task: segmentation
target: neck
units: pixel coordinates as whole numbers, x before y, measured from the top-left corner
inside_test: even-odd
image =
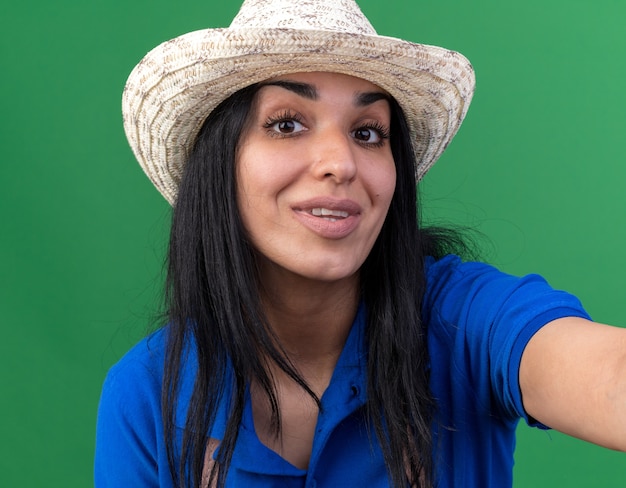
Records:
[[[357,274],[335,282],[322,282],[303,278],[282,270],[272,270],[263,274],[261,293],[265,314],[282,347],[288,355],[290,360],[307,380],[315,383],[319,381],[321,386],[329,380],[349,333],[357,310],[359,298],[359,279]]]

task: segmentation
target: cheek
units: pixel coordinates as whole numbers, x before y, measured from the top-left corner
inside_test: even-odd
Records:
[[[271,161],[267,161],[262,151],[256,150],[247,144],[241,150],[236,159],[237,196],[241,211],[244,213],[246,208],[256,206],[255,200],[268,193],[271,182],[273,170],[273,165]]]
[[[376,199],[381,205],[388,207],[395,191],[396,181],[396,170],[393,160],[382,165],[379,164],[374,166],[370,175],[368,178],[372,186],[373,192]]]
[[[280,204],[285,191],[296,178],[294,174],[296,165],[275,151],[263,151],[258,145],[252,150],[243,150],[236,161],[237,199],[240,215],[245,228],[251,237],[261,235],[271,227],[273,222],[280,219],[281,211],[285,206]]]
[[[236,194],[239,213],[245,229],[247,233],[251,233],[250,223],[256,220],[250,213],[257,207],[255,200],[258,197],[258,189],[254,187],[257,180],[256,172],[259,170],[248,156],[250,151],[242,150],[237,156],[235,163],[236,165]]]
[[[247,208],[249,212],[253,212],[260,214],[276,211],[284,188],[289,184],[285,176],[272,168],[255,166],[247,169],[243,165],[238,173],[237,192],[238,203],[242,212]]]

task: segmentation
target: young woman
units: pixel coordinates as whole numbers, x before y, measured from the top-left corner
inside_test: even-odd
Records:
[[[451,252],[463,252],[462,244],[451,232],[420,228],[415,185],[453,138],[468,108],[475,82],[470,64],[457,53],[378,36],[353,1],[317,1],[248,0],[229,28],[191,33],[157,47],[133,70],[124,93],[124,123],[131,146],[150,179],[174,207],[167,284],[168,324],[135,347],[108,373],[99,410],[96,461],[96,486],[194,487],[199,486],[468,486],[510,486],[515,428],[520,418],[540,427],[548,426],[610,448],[626,450],[626,330],[592,323],[576,298],[550,288],[540,277],[513,278],[483,264],[463,261]]]

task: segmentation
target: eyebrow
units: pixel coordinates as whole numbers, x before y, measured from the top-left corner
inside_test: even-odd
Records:
[[[277,86],[286,89],[295,93],[300,96],[314,101],[318,99],[319,97],[317,90],[314,86],[310,84],[291,81],[283,80],[277,80],[273,81],[269,81],[262,84],[262,86]]]
[[[382,92],[366,92],[362,93],[356,93],[355,99],[356,105],[362,107],[370,105],[380,100],[385,100],[389,101],[390,97],[386,93]]]
[[[262,86],[277,86],[293,92],[302,97],[315,101],[319,99],[319,95],[315,86],[310,84],[285,80],[275,80],[263,83]],[[359,92],[355,94],[354,101],[356,106],[363,107],[370,105],[380,100],[389,100],[389,95],[383,92],[376,91],[374,92]]]

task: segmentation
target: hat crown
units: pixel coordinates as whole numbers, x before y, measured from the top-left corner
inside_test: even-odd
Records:
[[[333,31],[366,35],[376,35],[376,31],[360,9],[354,0],[246,0],[230,25],[230,29],[263,28],[261,29],[281,28],[303,30]]]

